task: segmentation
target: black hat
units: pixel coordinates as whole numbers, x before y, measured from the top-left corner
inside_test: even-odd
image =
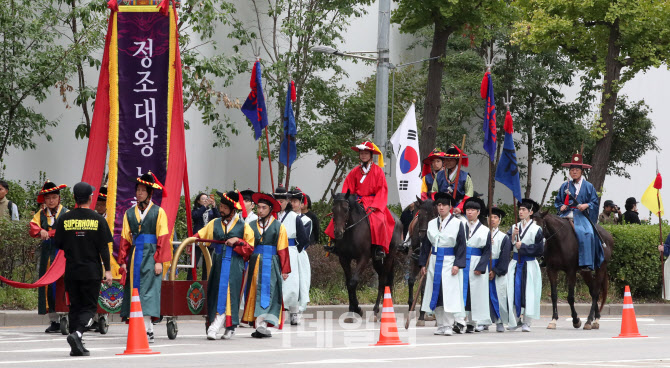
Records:
[[[97,200],[100,201],[106,201],[107,199],[107,187],[101,187],[99,191],[98,198]]]
[[[627,204],[625,205],[634,205],[638,203],[640,203],[633,197],[629,197],[630,198],[627,198],[625,203]]]
[[[40,203],[44,203],[44,195],[52,193],[61,195],[60,194],[60,190],[67,188],[66,184],[57,185],[51,181],[47,180],[43,185],[42,189],[37,193],[37,202]]]
[[[255,192],[249,188],[248,189],[240,191],[244,199],[245,200],[252,201],[252,197]]]
[[[501,220],[506,214],[506,212],[500,208],[496,206],[495,206],[491,208],[491,214],[494,215],[498,216]]]
[[[87,198],[91,196],[95,190],[95,188],[89,184],[85,182],[80,182],[76,184],[75,184],[73,188],[73,193],[74,197],[79,199],[83,199]]]
[[[481,198],[477,197],[470,197],[465,201],[464,205],[464,209],[475,209],[480,210],[480,213],[483,214],[487,212],[487,207],[483,200]]]
[[[606,200],[603,205],[603,208],[608,207],[616,207],[616,206],[612,200]]]
[[[540,209],[540,205],[536,202],[533,200],[529,198],[523,198],[519,206],[522,207],[526,208],[530,210],[534,213],[537,213]]]
[[[236,199],[238,198],[238,193],[234,191],[231,191],[226,193],[218,192],[219,191],[215,192],[221,197],[220,203],[228,206],[232,209],[239,210],[241,209],[241,206]]]
[[[287,190],[283,186],[279,185],[276,189],[274,193],[273,192],[273,197],[278,200],[279,199],[288,199],[288,194]]]
[[[253,194],[252,198],[254,203],[259,204],[259,203],[263,203],[267,204],[272,208],[271,211],[272,213],[276,213],[281,211],[281,206],[279,202],[272,196],[268,194],[258,192]]]
[[[155,189],[164,190],[164,189],[162,185],[151,171],[150,171],[132,181],[136,183],[137,184],[141,184],[146,186],[149,188]]]
[[[448,205],[453,207],[456,201],[455,200],[450,194],[443,192],[438,192],[433,195],[434,200],[434,204],[448,204]]]

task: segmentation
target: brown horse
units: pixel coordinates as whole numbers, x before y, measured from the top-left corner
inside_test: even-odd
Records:
[[[598,231],[605,242],[604,251],[604,260],[601,266],[594,272],[580,271],[578,258],[579,246],[573,227],[568,220],[555,215],[551,215],[546,211],[534,218],[541,227],[546,241],[544,255],[547,273],[551,286],[551,296],[553,312],[552,319],[547,328],[555,330],[558,319],[557,300],[557,282],[558,272],[562,271],[566,273],[568,285],[568,302],[570,306],[573,326],[575,328],[581,327],[581,323],[574,306],[574,292],[577,272],[579,271],[583,280],[587,284],[592,301],[591,309],[584,327],[585,330],[598,329],[601,312],[607,297],[608,281],[608,274],[607,267],[609,263],[614,242],[612,235],[600,226],[596,225]],[[597,305],[600,298],[600,306]]]
[[[411,307],[414,301],[414,289],[416,278],[419,273],[421,268],[418,262],[421,244],[426,237],[428,222],[438,216],[437,209],[434,205],[433,200],[429,199],[422,201],[418,196],[414,206],[417,210],[416,215],[410,227],[408,232],[410,236],[410,248],[412,252],[410,259],[410,267],[408,280],[409,296],[407,305]],[[417,326],[421,326],[425,320],[425,312],[420,311]],[[425,281],[417,287],[422,290],[425,288]]]
[[[333,205],[332,210],[335,240],[334,253],[338,256],[344,272],[349,301],[349,311],[363,316],[356,294],[360,276],[373,257],[373,247],[371,243],[371,237],[369,221],[365,209],[357,202],[357,196],[348,192],[335,194],[333,190]],[[398,217],[394,214],[395,225],[389,251],[383,261],[372,261],[373,267],[378,275],[378,293],[375,305],[373,309],[375,316],[379,316],[379,305],[384,292],[385,286],[393,287],[395,252],[402,240],[402,225]],[[355,266],[352,270],[351,260],[356,260]],[[349,317],[344,322],[354,322]]]

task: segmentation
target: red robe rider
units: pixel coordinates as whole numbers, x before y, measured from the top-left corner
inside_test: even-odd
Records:
[[[357,195],[366,212],[371,212],[368,218],[370,225],[372,244],[377,246],[375,250],[375,259],[382,259],[389,251],[389,247],[395,223],[392,215],[387,207],[388,189],[385,175],[383,169],[383,156],[378,147],[368,140],[351,148],[359,153],[360,165],[352,169],[345,179],[342,189],[343,193],[349,192]],[[325,232],[329,237],[334,238],[334,227],[332,219]],[[372,162],[372,154],[379,155],[379,165]]]

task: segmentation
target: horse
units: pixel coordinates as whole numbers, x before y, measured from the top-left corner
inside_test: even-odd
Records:
[[[588,287],[592,302],[589,314],[583,330],[599,329],[599,321],[601,312],[607,297],[608,283],[608,274],[607,267],[610,261],[614,240],[611,234],[599,225],[595,226],[605,243],[604,249],[604,260],[600,267],[596,269],[595,273],[580,270],[578,258],[579,248],[578,240],[572,226],[568,220],[552,214],[546,211],[535,217],[537,222],[542,228],[544,236],[546,240],[544,254],[547,273],[551,285],[552,319],[547,328],[555,330],[558,318],[557,299],[557,282],[558,272],[562,271],[566,273],[568,284],[568,302],[571,309],[573,328],[581,328],[581,323],[574,306],[574,292],[576,280],[576,275],[578,270]],[[600,306],[597,305],[600,298]]]
[[[421,244],[426,237],[428,222],[438,216],[437,210],[432,199],[421,200],[418,196],[415,205],[417,209],[415,217],[410,226],[408,231],[410,242],[410,248],[412,252],[410,259],[410,267],[408,281],[408,287],[409,291],[408,304],[411,307],[414,301],[414,287],[416,280],[421,268],[418,261]],[[417,326],[425,325],[425,312],[420,311]],[[425,281],[417,287],[422,290],[425,288]]]
[[[358,203],[356,194],[346,193],[336,193],[332,190],[333,200],[332,212],[335,238],[334,248],[344,272],[349,302],[349,311],[363,316],[357,297],[356,292],[360,276],[373,257],[373,247],[371,243],[371,234],[368,216],[362,205]],[[399,247],[402,240],[402,225],[398,217],[393,213],[395,224],[389,252],[383,261],[373,260],[372,265],[378,276],[378,293],[373,311],[374,313],[373,320],[379,316],[379,305],[383,295],[385,286],[393,289],[394,266],[395,260],[395,250]],[[356,266],[352,269],[351,260],[356,260]],[[344,322],[353,322],[353,318],[347,318]]]

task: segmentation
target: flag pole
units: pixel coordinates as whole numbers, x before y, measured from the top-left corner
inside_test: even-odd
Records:
[[[454,200],[456,199],[461,170],[462,163],[462,159],[466,137],[466,134],[464,134],[462,139],[462,143],[460,149],[461,150],[461,154],[459,154],[458,165],[457,167],[458,169],[455,179],[454,186],[453,196]],[[448,172],[447,171],[446,175],[448,179]]]
[[[286,177],[285,186],[287,190],[289,189],[290,173],[291,164],[290,163],[290,134],[286,134],[288,135],[284,138],[287,140],[287,153],[286,158],[287,162],[286,169]]]
[[[266,141],[267,143],[268,159],[270,171],[270,176],[271,180],[272,188],[271,192],[274,192],[275,186],[274,187],[274,182],[272,164],[271,154],[269,142],[269,135],[267,125],[265,128]]]
[[[262,149],[261,140],[258,140],[258,192],[261,192],[261,160],[262,162],[261,155]]]
[[[660,197],[660,189],[657,189],[657,200],[659,211],[657,214],[658,215],[659,223],[659,240],[660,240],[659,244],[663,244],[662,227],[662,222],[660,208],[661,210]],[[660,251],[661,268],[662,274],[662,280],[663,290],[662,297],[667,297],[667,292],[665,289],[664,266],[664,251]]]

